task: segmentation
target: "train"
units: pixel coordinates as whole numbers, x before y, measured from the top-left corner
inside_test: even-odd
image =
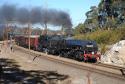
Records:
[[[98,46],[96,42],[95,41],[87,40],[77,40],[72,38],[68,38],[64,36],[57,35],[53,36],[41,35],[42,36],[37,37],[39,36],[32,36],[32,38],[30,38],[31,39],[30,42],[31,49],[36,50],[42,52],[46,52],[44,53],[51,54],[56,56],[60,56],[62,57],[74,59],[79,61],[90,62],[88,61],[95,62],[99,61],[101,56],[98,52]],[[29,38],[27,36],[19,36],[15,37],[15,40],[17,44],[21,46],[29,48],[28,47],[28,40]]]

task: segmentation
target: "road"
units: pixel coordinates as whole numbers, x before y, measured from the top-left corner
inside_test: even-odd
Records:
[[[70,76],[71,84],[124,84],[125,82],[125,80],[121,80],[116,78],[114,78],[104,75],[97,73],[92,72],[94,71],[87,69],[89,70],[82,70],[78,68],[76,68],[72,66],[65,65],[62,63],[60,63],[49,60],[42,58],[36,58],[33,62],[33,58],[36,56],[30,53],[29,54],[17,49],[12,52],[8,49],[3,49],[2,54],[0,57],[2,58],[13,59],[17,61],[20,66],[20,69],[23,70],[27,71],[31,70],[35,70],[40,71],[38,70],[48,71],[52,71],[57,72],[61,74],[68,75]],[[59,57],[54,57],[57,58],[61,58]]]

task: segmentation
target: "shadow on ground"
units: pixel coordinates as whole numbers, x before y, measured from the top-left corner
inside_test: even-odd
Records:
[[[61,75],[55,72],[51,71],[43,71],[37,70],[25,71],[20,69],[19,67],[20,67],[15,60],[11,59],[0,58],[0,84],[18,84],[16,83],[23,84],[56,84],[56,82],[61,81],[62,81],[68,78],[69,77],[65,75]]]

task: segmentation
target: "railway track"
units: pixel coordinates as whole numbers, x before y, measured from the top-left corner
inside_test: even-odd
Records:
[[[118,66],[109,64],[107,64],[99,62],[100,63],[88,63],[90,64],[98,66],[101,66],[114,69],[120,70],[121,69],[125,70],[125,67]],[[28,54],[32,54],[31,55],[33,54],[36,55],[36,53],[30,53],[25,50],[22,51]],[[35,61],[36,56],[34,59]],[[68,59],[71,60],[73,59]],[[75,59],[74,61],[76,61]],[[38,57],[38,56],[37,55],[37,57]]]
[[[90,71],[96,73],[97,73],[108,76],[121,79],[124,80],[125,80],[125,73],[124,75],[125,68],[123,67],[122,67],[111,65],[100,63],[93,63],[95,64],[89,63],[80,62],[73,60],[60,57],[57,57],[52,55],[48,55],[44,53],[39,52],[31,50],[30,51],[27,49],[20,47],[16,46],[15,49],[17,49],[21,50],[26,53],[31,55],[32,57],[33,55],[33,61],[37,58],[41,59],[45,58],[44,59],[50,60],[54,62],[66,65],[72,67],[82,70]]]
[[[125,79],[125,67],[122,67],[114,65],[101,63],[95,63],[94,65],[106,67],[113,69],[118,70],[121,72],[122,76],[124,76]]]
[[[109,64],[101,63],[94,63],[94,65],[106,67],[114,69],[118,69],[118,70],[122,69],[125,70],[125,67],[113,65]]]

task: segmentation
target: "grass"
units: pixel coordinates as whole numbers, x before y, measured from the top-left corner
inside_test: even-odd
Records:
[[[75,39],[79,39],[84,40],[82,39],[87,40],[93,40],[97,42],[100,48],[102,54],[104,54],[107,49],[107,45],[111,45],[123,39],[125,39],[125,28],[116,28],[118,29],[104,30],[98,30],[94,32],[85,34],[78,34],[74,36]]]

